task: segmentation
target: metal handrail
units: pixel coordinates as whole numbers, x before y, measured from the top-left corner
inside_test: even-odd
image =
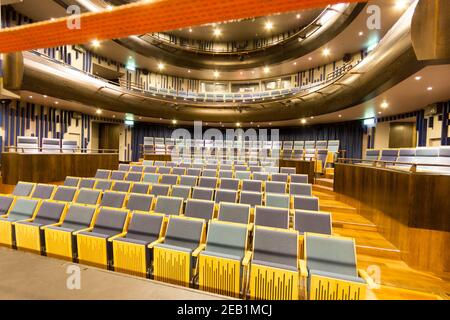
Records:
[[[25,150],[29,151],[33,150],[37,150],[37,153],[107,153],[118,154],[120,149],[106,149],[84,148],[61,148],[63,147],[57,148],[35,147],[26,147],[8,146],[4,146],[2,152],[12,152],[9,150],[15,150],[16,153],[25,153]]]
[[[417,172],[417,167],[423,166],[426,167],[439,167],[450,168],[450,165],[442,164],[431,164],[406,162],[398,161],[375,160],[373,160],[355,158],[338,158],[336,163],[342,163],[355,164],[354,162],[358,161],[359,162],[365,162],[370,163],[374,166],[377,166],[379,163],[381,167],[385,167],[390,164],[393,165],[398,165],[411,166],[410,170],[408,171],[413,172]]]

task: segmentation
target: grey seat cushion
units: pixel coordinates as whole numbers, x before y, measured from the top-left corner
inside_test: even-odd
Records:
[[[199,181],[198,187],[208,188],[212,188],[212,189],[216,188],[217,182],[217,178],[207,177],[201,177]]]
[[[109,170],[98,169],[94,177],[94,178],[99,179],[109,179],[109,177],[111,173],[111,171]]]
[[[176,175],[167,174],[163,174],[161,178],[161,179],[160,183],[165,184],[172,185],[176,185],[178,180],[178,176]]]
[[[286,183],[288,180],[288,174],[284,173],[275,173],[273,174],[272,175],[272,181],[277,182],[282,182]]]
[[[245,255],[245,248],[247,240],[247,226],[242,224],[228,224],[213,221],[209,225],[208,234],[205,251],[217,254],[227,255],[237,257],[237,260],[242,260]]]
[[[294,196],[294,202],[293,200],[294,205],[294,209],[298,210],[302,210],[319,211],[319,199],[315,197],[303,196]]]
[[[331,213],[318,213],[314,211],[299,210],[295,210],[295,220],[294,218],[295,223],[294,228],[301,234],[308,232],[316,233],[325,234],[331,235]]]
[[[32,217],[37,206],[39,202],[39,200],[35,199],[29,199],[19,198],[21,199],[17,199],[14,205],[10,210],[7,220],[10,221],[15,221],[28,219]]]
[[[329,272],[317,270],[309,270],[309,274],[312,275],[314,275],[326,277],[333,279],[338,279],[342,280],[355,282],[364,284],[365,283],[364,279],[360,278],[356,276],[351,276],[340,274]]]
[[[83,178],[82,178],[79,185],[79,188],[88,188],[92,189],[94,186],[96,181],[95,179]]]
[[[224,178],[220,180],[220,189],[237,190],[238,190],[239,186],[239,181],[238,179]]]
[[[112,181],[106,180],[98,180],[96,184],[95,185],[95,189],[101,190],[103,191],[110,190],[112,185]]]
[[[223,253],[213,252],[206,250],[202,252],[201,251],[201,255],[206,256],[216,257],[228,259],[232,260],[236,260],[241,262],[243,259],[243,257],[239,256],[225,254]]]
[[[14,200],[14,198],[13,197],[1,196],[0,197],[0,215],[2,215],[6,214],[9,210],[11,205]]]
[[[125,179],[125,175],[128,173],[124,171],[112,171],[110,178],[112,180],[117,180],[121,181]]]
[[[282,228],[287,229],[289,226],[289,210],[287,209],[278,208],[270,207],[256,206],[255,213],[255,225],[265,226],[269,227],[278,228]]]
[[[172,217],[169,221],[166,233],[164,245],[167,246],[172,246],[184,248],[188,250],[192,250],[196,248],[199,244],[201,239],[203,224],[200,220],[191,220]]]
[[[266,183],[266,187],[265,191],[271,193],[286,193],[286,183],[284,182],[273,181],[269,181],[267,182]]]
[[[92,231],[90,234],[100,234],[108,236],[112,236],[121,233],[124,227],[125,222],[127,217],[128,211],[124,210],[115,210],[107,208],[101,208]]]
[[[60,219],[63,212],[65,208],[65,204],[61,203],[47,201],[43,201],[40,206],[33,222],[34,224],[39,225],[45,225],[57,223]]]
[[[76,203],[85,204],[89,204],[93,205],[98,203],[97,202],[101,193],[99,190],[88,189],[82,188],[79,192],[76,201]]]
[[[140,182],[142,178],[142,173],[135,172],[131,172],[127,174],[126,181],[136,182]]]
[[[148,194],[148,193],[150,189],[150,184],[142,183],[134,183],[132,187],[130,192],[133,193],[144,194]]]
[[[191,187],[187,186],[176,185],[172,187],[172,191],[171,196],[178,197],[180,197],[186,200],[190,197],[191,189]]]
[[[172,250],[185,252],[190,254],[194,251],[196,247],[189,248],[187,247],[174,245],[170,245],[165,243],[160,243],[162,244],[158,244],[154,247],[158,247]]]
[[[222,221],[232,222],[246,224],[249,222],[250,209],[250,205],[244,204],[237,204],[221,202],[219,209],[218,219]]]
[[[169,185],[159,184],[154,184],[151,189],[150,194],[156,196],[156,197],[161,196],[168,196],[170,190],[170,186]]]
[[[209,201],[213,199],[214,193],[214,189],[210,188],[195,187],[193,188],[192,197],[194,199],[207,200]]]
[[[31,196],[32,198],[43,199],[50,199],[51,196],[55,188],[55,186],[54,185],[38,184],[37,184]]]
[[[290,199],[289,195],[285,194],[267,193],[266,194],[266,206],[268,206],[280,208],[284,208],[289,209],[290,207]]]
[[[289,187],[289,193],[292,195],[297,195],[312,196],[312,186],[311,184],[301,183],[291,183]]]
[[[193,187],[197,185],[197,180],[199,179],[195,176],[181,176],[180,179],[180,185]]]
[[[217,191],[216,189],[215,202],[218,203],[223,202],[227,202],[236,203],[238,194],[238,192],[234,190],[218,189]]]
[[[89,227],[91,223],[93,217],[95,213],[96,207],[77,205],[75,204],[70,206],[66,214],[66,216],[61,226],[62,229],[81,230]]]
[[[103,195],[100,205],[101,206],[118,208],[122,208],[125,200],[126,194],[124,193],[120,193],[116,192],[106,191]]]
[[[241,194],[240,199],[240,203],[243,204],[248,204],[252,206],[253,207],[257,205],[262,205],[262,193],[258,192],[254,192],[242,191]]]
[[[31,192],[33,191],[33,187],[36,185],[32,183],[19,182],[14,189],[12,193],[12,195],[17,196],[23,196],[25,197],[30,196]]]
[[[66,178],[63,185],[69,187],[78,187],[78,185],[80,182],[80,178],[72,177],[66,177]]]
[[[243,180],[242,187],[242,191],[248,191],[257,192],[261,192],[262,188],[262,181],[256,180]]]
[[[125,239],[129,241],[139,241],[148,244],[158,239],[161,229],[163,222],[164,217],[157,215],[135,213],[131,219]]]
[[[181,209],[183,205],[183,199],[181,198],[163,196],[159,196],[158,198],[157,196],[156,204],[154,210],[155,212],[170,215],[179,215],[181,211]]]
[[[308,183],[308,175],[304,174],[291,174],[291,183]]]
[[[113,191],[124,192],[128,192],[130,188],[131,184],[130,182],[122,181],[119,181],[115,182],[112,189]]]

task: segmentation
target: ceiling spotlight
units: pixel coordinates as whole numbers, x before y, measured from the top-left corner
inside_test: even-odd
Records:
[[[52,17],[50,20],[51,21],[55,21],[55,18]]]
[[[298,19],[300,19],[301,15],[299,14],[297,14],[296,17]]]
[[[237,127],[240,127],[241,125],[238,121],[236,124]]]
[[[253,125],[253,121],[251,121],[250,124]]]
[[[208,122],[206,122],[205,125],[208,126]]]
[[[380,112],[379,110],[378,114],[382,114],[381,110]]]
[[[117,116],[113,115],[111,116],[114,118]]]
[[[428,91],[432,91],[433,90],[433,86],[432,88],[431,86],[427,88]]]
[[[243,72],[241,70],[240,75],[243,75]]]
[[[29,96],[30,99],[34,98],[32,97],[34,96]]]
[[[43,95],[44,98],[47,98],[47,95]]]
[[[323,55],[325,56],[329,56],[330,54],[330,49],[326,48],[324,48],[322,52]]]
[[[113,6],[111,5],[107,5],[106,9],[109,11],[111,11],[113,8]]]
[[[340,118],[343,116],[340,114],[337,116]]]
[[[304,119],[301,119],[301,123],[304,124],[306,124],[307,120],[306,122],[306,119],[302,118]]]
[[[162,70],[166,67],[165,66],[163,63],[159,63],[158,65],[158,69],[161,70]]]
[[[406,0],[397,0],[395,4],[395,9],[400,10],[402,10],[406,8],[407,4],[408,1]]]
[[[269,126],[272,126],[272,123],[270,121]]]
[[[294,62],[293,65],[297,65],[297,62]]]
[[[193,30],[191,29],[193,28],[189,28],[189,31],[191,34]]]
[[[175,119],[173,119],[172,122],[172,124],[175,124],[173,125],[177,124],[177,120]]]
[[[102,114],[102,110],[101,109],[97,109],[96,112],[96,114]]]
[[[215,78],[218,78],[220,75],[221,74],[217,71],[213,71],[215,72],[213,73]]]
[[[190,73],[191,73],[191,70],[189,68],[187,72]]]
[[[162,118],[159,118],[159,120],[162,120]]]
[[[363,36],[364,32],[363,34],[363,31],[361,31],[357,34],[360,36]]]
[[[92,41],[91,44],[94,48],[98,48],[100,45],[100,41],[96,39]]]
[[[308,60],[311,61],[312,59],[312,57],[309,57]]]
[[[264,72],[265,73],[269,73],[270,72],[270,68],[266,66],[266,68],[265,66],[263,70]]]
[[[254,74],[254,71],[252,69],[251,74]]]
[[[59,102],[57,101],[55,101],[55,104],[59,104]]]
[[[219,28],[215,28],[213,31],[213,35],[217,37],[221,35],[222,33],[220,29]]]
[[[265,29],[269,31],[273,29],[273,23],[269,21],[267,23],[266,21],[265,28]]]
[[[415,79],[416,80],[418,81],[422,79],[422,77],[420,76],[416,76]]]
[[[381,108],[385,109],[388,108],[389,104],[385,101],[384,100],[381,104]]]

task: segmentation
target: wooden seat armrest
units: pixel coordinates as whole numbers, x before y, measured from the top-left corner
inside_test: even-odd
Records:
[[[82,232],[89,232],[93,230],[93,227],[89,227],[89,228],[82,229],[78,231],[76,231],[72,234],[75,235],[76,235]]]
[[[48,227],[52,227],[61,226],[62,224],[62,222],[58,222],[58,223],[51,224],[49,225],[41,226],[40,229],[43,230]]]
[[[147,246],[149,249],[153,249],[155,245],[159,244],[164,242],[165,238],[163,237],[160,238],[155,241],[151,243]]]
[[[202,251],[206,248],[206,244],[200,244],[197,249],[196,248],[192,254],[193,257],[198,257],[198,256],[201,252]]]
[[[308,277],[308,271],[306,265],[306,261],[301,259],[298,260],[298,265],[301,277]]]
[[[243,261],[242,260],[242,265],[246,267],[248,266],[252,257],[252,254],[254,254],[250,251],[246,251]]]
[[[126,236],[127,232],[123,232],[119,234],[111,237],[109,238],[108,239],[109,242],[114,242],[112,241],[118,238],[122,238]]]
[[[373,279],[366,271],[362,269],[358,269],[358,275],[370,286],[368,287],[374,288],[376,285]]]

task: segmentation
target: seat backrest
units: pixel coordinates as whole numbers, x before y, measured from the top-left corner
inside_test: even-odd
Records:
[[[111,236],[119,234],[123,231],[126,221],[128,214],[128,210],[120,209],[107,208],[101,207],[97,216],[94,227],[92,231],[93,233],[97,233],[106,235]]]
[[[213,177],[200,177],[198,185],[200,187],[207,188],[211,188],[215,189],[216,188],[218,179]]]
[[[0,216],[6,214],[9,210],[14,200],[14,197],[10,196],[2,195],[0,195]]]
[[[281,267],[293,271],[298,271],[297,263],[298,265],[298,236],[297,232],[284,230],[276,230],[255,225],[253,245],[253,263],[263,264],[271,266]]]
[[[270,227],[287,229],[289,226],[289,209],[278,208],[265,206],[255,206],[255,225],[265,226]]]
[[[209,224],[205,251],[237,257],[241,260],[245,255],[246,246],[248,235],[248,230],[246,225],[226,222],[218,221],[211,221]]]
[[[56,202],[47,200],[43,200],[41,204],[33,221],[35,223],[47,225],[57,223],[60,219],[66,207],[66,203]]]
[[[69,187],[59,186],[56,190],[55,194],[53,195],[52,200],[59,201],[67,202],[71,202],[73,201],[78,190],[77,188],[73,187]]]
[[[78,193],[77,199],[76,199],[75,203],[91,205],[93,205],[97,204],[99,199],[101,195],[101,191],[99,190],[90,189],[86,188],[81,188]]]
[[[119,164],[118,170],[121,171],[129,171],[131,166],[127,164]]]
[[[20,153],[39,153],[39,144],[38,137],[17,136],[17,152]]]
[[[290,175],[292,174],[296,174],[296,168],[292,167],[282,167],[281,166],[280,171],[282,174],[286,174]]]
[[[126,208],[132,212],[136,210],[139,211],[145,211],[150,212],[154,197],[152,195],[134,194],[129,194],[127,203]]]
[[[68,209],[64,220],[60,228],[65,228],[69,229],[78,230],[84,229],[89,227],[96,211],[97,207],[95,206],[86,205],[72,204]]]
[[[308,175],[306,174],[292,174],[290,175],[291,179],[291,183],[308,183]]]
[[[148,194],[150,189],[151,185],[146,183],[133,183],[132,187],[130,191],[132,193],[144,194]]]
[[[299,210],[295,210],[294,217],[294,229],[298,231],[301,234],[307,232],[331,235],[332,229],[332,220],[331,213],[318,211]]]
[[[262,181],[256,180],[243,180],[242,185],[242,191],[261,192],[262,190]]]
[[[329,272],[344,275],[357,277],[356,261],[355,244],[353,239],[319,235],[310,233],[305,233],[305,252],[306,262],[308,270],[312,270]]]
[[[203,219],[209,220],[213,218],[214,211],[215,207],[215,205],[214,201],[210,201],[195,199],[188,199],[186,203],[185,211],[184,213],[186,217],[200,218]]]
[[[153,184],[151,189],[150,194],[157,197],[160,196],[168,196],[170,191],[170,185],[160,184]]]
[[[172,186],[172,190],[171,195],[173,197],[180,197],[186,200],[189,198],[190,198],[191,192],[191,188],[190,186],[174,185],[176,186]]]
[[[219,170],[219,178],[223,179],[224,178],[232,178],[233,176],[233,171],[229,170]]]
[[[8,217],[10,220],[15,221],[27,219],[31,218],[40,202],[40,200],[36,199],[35,199],[18,198],[10,210]]]
[[[15,187],[12,193],[13,196],[22,196],[26,197],[30,196],[35,186],[35,184],[33,183],[19,182]]]
[[[304,147],[304,141],[294,141],[294,150],[298,150],[301,149],[301,151]]]
[[[143,171],[143,166],[141,165],[132,165],[130,169],[131,172],[135,172],[142,173]]]
[[[419,164],[438,164],[439,158],[438,159],[439,153],[439,148],[435,147],[437,148],[417,148],[416,151],[416,162]],[[417,170],[435,171],[439,170],[439,167],[422,165],[423,166],[417,166]]]
[[[381,155],[380,160],[385,161],[396,161],[399,153],[399,150],[397,149],[384,149],[381,151]]]
[[[328,143],[328,151],[335,153],[337,153],[339,150],[339,140],[329,140]]]
[[[186,169],[184,168],[178,167],[174,167],[172,170],[172,174],[180,176],[185,174],[186,173]]]
[[[97,180],[96,179],[86,178],[82,178],[79,184],[79,188],[93,188]]]
[[[94,177],[94,178],[99,179],[109,179],[111,174],[111,170],[98,169]]]
[[[260,172],[262,171],[262,167],[260,166],[254,165],[250,165],[249,170],[251,171],[249,172],[255,173]]]
[[[265,192],[268,193],[282,193],[280,194],[286,193],[286,184],[285,182],[271,181],[267,181],[265,187]]]
[[[142,165],[143,163],[144,168],[146,166],[152,166],[154,161],[152,160],[143,160]]]
[[[286,173],[273,173],[271,176],[271,180],[275,182],[282,182],[287,183],[288,181],[288,174]]]
[[[221,163],[220,168],[220,170],[225,171],[232,171],[232,166],[231,164],[227,164]]]
[[[158,169],[158,173],[161,174],[170,174],[172,169],[171,167],[160,166]]]
[[[140,182],[142,179],[143,174],[139,172],[129,172],[127,175],[125,180],[127,181],[136,182]]]
[[[416,163],[416,157],[415,159],[416,153],[416,149],[400,149],[399,151],[399,155],[397,159],[397,162],[412,163]],[[402,164],[395,164],[398,166],[406,166],[408,165]]]
[[[158,196],[156,200],[155,208],[154,208],[153,212],[169,215],[180,215],[182,210],[183,204],[183,198],[175,197],[162,196]]]
[[[292,195],[297,195],[312,196],[312,186],[311,184],[303,183],[293,183],[291,182],[289,186],[289,194]]]
[[[112,186],[113,181],[111,180],[97,180],[96,184],[95,184],[94,188],[103,191],[110,190]]]
[[[239,180],[237,179],[227,178],[223,178],[221,179],[220,180],[220,189],[237,190],[238,190],[239,186]]]
[[[120,181],[124,180],[127,173],[126,171],[112,171],[110,177],[111,180],[120,180]]]
[[[247,166],[245,165],[241,165],[237,164],[236,166],[235,164],[235,171],[247,171]]]
[[[157,169],[157,168],[158,167],[154,166],[148,165],[150,166],[144,166],[144,173],[156,173]]]
[[[193,176],[183,175],[185,176],[181,176],[180,179],[179,185],[188,186],[193,187],[197,185],[198,176]]]
[[[193,199],[208,200],[212,200],[214,196],[214,192],[215,190],[211,188],[195,187],[194,186],[192,193],[192,197]]]
[[[171,216],[168,224],[164,243],[169,245],[176,246],[189,249],[195,249],[199,245],[201,240],[204,223],[205,223],[203,219],[199,219],[182,217]]]
[[[228,202],[221,202],[219,205],[218,220],[223,221],[247,224],[249,223],[250,213],[250,205],[246,204],[236,204]]]
[[[188,168],[187,171],[186,175],[191,176],[200,176],[202,170],[200,168],[196,168],[192,167],[194,168]]]
[[[250,179],[251,177],[251,172],[249,171],[238,171],[236,170],[235,174],[235,178],[241,180]]]
[[[380,150],[376,149],[369,149],[365,151],[367,152],[366,153],[365,160],[379,160]]]
[[[302,210],[319,211],[319,200],[317,197],[311,196],[294,196],[293,203],[294,209],[298,210]]]
[[[315,148],[318,149],[327,149],[327,141],[322,140],[320,141],[316,141],[316,143]]]
[[[266,200],[265,205],[268,206],[280,208],[284,208],[289,209],[290,207],[290,195],[286,194],[266,193]]]
[[[237,190],[221,189],[217,189],[219,190],[216,190],[215,198],[215,202],[217,203],[226,202],[236,203],[237,202],[238,194]]]
[[[247,204],[253,207],[257,205],[262,205],[262,198],[263,196],[261,192],[245,191],[241,191],[240,199],[240,203],[243,204]]]
[[[164,215],[139,213],[135,212],[137,213],[133,213],[128,227],[127,232],[126,238],[130,239],[134,239],[144,241],[150,243],[157,240],[159,238],[161,230],[164,220]]]
[[[65,180],[63,185],[69,187],[78,187],[78,186],[80,182],[80,178],[75,177],[71,177],[67,176]]]
[[[307,149],[315,149],[315,141],[305,141],[304,148]]]
[[[33,191],[33,192],[31,195],[32,198],[43,199],[50,199],[55,189],[55,187],[54,185],[42,184],[37,184]]]
[[[163,174],[161,177],[160,183],[162,184],[175,185],[177,184],[179,176],[171,174]]]
[[[145,173],[143,177],[142,182],[150,183],[154,184],[159,183],[160,177],[161,176],[157,173]]]
[[[126,196],[126,193],[110,191],[105,191],[103,194],[102,201],[101,199],[100,206],[102,206],[116,208],[122,208],[124,204]]]
[[[131,182],[125,181],[115,181],[111,190],[113,191],[124,192],[128,193],[131,187]]]
[[[253,180],[264,181],[268,181],[269,179],[269,173],[263,172],[257,172],[253,173]]]

